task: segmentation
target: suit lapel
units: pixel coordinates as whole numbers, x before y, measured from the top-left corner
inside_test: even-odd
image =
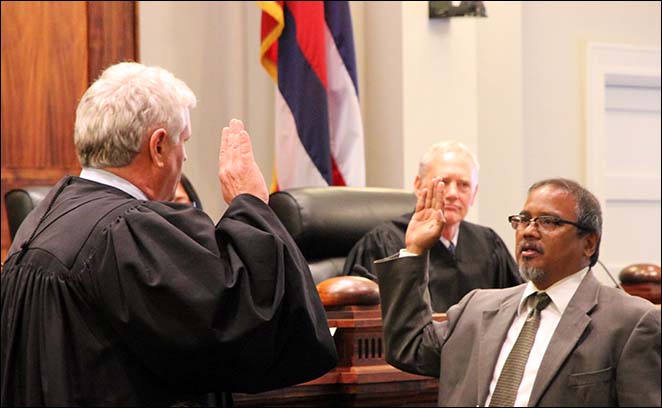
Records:
[[[600,285],[589,270],[567,307],[555,331],[544,355],[535,380],[528,406],[536,406],[544,393],[575,346],[592,320],[588,315],[597,303],[597,297]]]
[[[480,332],[480,344],[479,348],[477,392],[478,399],[477,404],[482,405],[487,397],[490,382],[491,382],[495,365],[508,330],[515,315],[517,307],[525,285],[522,285],[522,289],[517,291],[505,299],[498,309],[487,310],[483,311]]]

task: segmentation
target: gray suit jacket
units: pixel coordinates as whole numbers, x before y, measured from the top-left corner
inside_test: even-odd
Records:
[[[541,363],[528,406],[661,406],[661,367],[661,319],[660,308],[641,298],[631,296],[620,290],[601,285],[589,271],[563,314]],[[497,358],[513,318],[525,285],[504,289],[473,290],[447,312],[448,320],[441,323],[432,321],[427,282],[427,256],[399,258],[395,256],[376,262],[381,299],[387,362],[404,371],[440,378],[438,402],[440,406],[481,406],[485,403]]]

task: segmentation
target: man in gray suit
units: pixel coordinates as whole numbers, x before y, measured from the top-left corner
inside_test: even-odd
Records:
[[[473,290],[447,312],[448,319],[441,323],[433,321],[427,288],[427,250],[437,241],[443,225],[443,182],[436,178],[419,196],[415,214],[407,230],[405,250],[376,263],[381,297],[387,362],[405,371],[439,378],[439,406],[661,406],[660,308],[641,298],[631,296],[618,289],[602,286],[589,269],[597,262],[601,235],[602,217],[599,202],[591,193],[575,182],[564,179],[545,180],[531,185],[523,211],[508,218],[516,232],[516,255],[521,275],[529,282],[512,288]]]

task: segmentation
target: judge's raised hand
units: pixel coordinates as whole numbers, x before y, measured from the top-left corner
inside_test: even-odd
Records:
[[[243,122],[237,119],[232,119],[227,127],[223,127],[219,156],[219,176],[224,200],[229,204],[236,196],[244,193],[251,194],[268,203],[269,194],[264,177],[262,173],[254,159],[252,147],[249,135],[244,129]]]
[[[406,251],[413,254],[420,255],[432,247],[440,238],[445,221],[443,211],[445,186],[443,182],[440,178],[435,177],[422,189],[417,194],[417,202],[415,212],[407,228],[405,241],[406,247]]]

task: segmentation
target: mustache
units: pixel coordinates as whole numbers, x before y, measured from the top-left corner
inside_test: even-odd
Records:
[[[544,250],[542,246],[539,243],[527,241],[522,241],[518,246],[518,253],[520,253],[525,250],[533,250],[541,254],[544,254]]]

